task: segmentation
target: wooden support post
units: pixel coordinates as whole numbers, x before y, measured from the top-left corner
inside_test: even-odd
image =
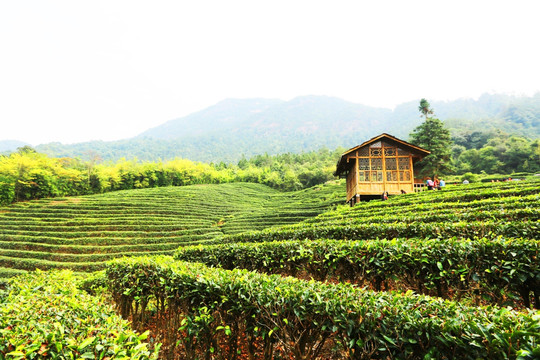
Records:
[[[355,176],[356,174],[355,183],[355,194],[358,194],[359,188],[358,190],[359,180],[359,161],[358,152],[356,152],[355,155],[356,156],[355,161]]]
[[[412,154],[409,154],[409,170],[411,185],[412,183],[413,192],[415,192],[414,189],[414,176],[413,163]]]
[[[385,149],[383,144],[381,147],[382,164],[383,186],[383,193],[387,191],[387,184],[386,162]]]

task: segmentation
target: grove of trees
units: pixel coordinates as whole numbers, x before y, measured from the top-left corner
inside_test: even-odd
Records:
[[[519,172],[540,172],[540,139],[532,140],[522,136],[506,134],[500,130],[472,131],[463,130],[453,132],[441,121],[434,116],[434,111],[426,99],[421,99],[419,107],[419,111],[425,120],[410,135],[410,142],[431,151],[430,155],[425,158],[414,167],[418,177],[437,177],[443,175],[471,173],[480,174],[509,174]]]
[[[455,168],[455,173],[462,174],[466,172],[494,174],[496,173],[505,174],[509,174],[513,172],[540,172],[540,139],[533,140],[520,136],[507,134],[499,132],[493,134],[476,132],[472,132],[453,137],[452,156],[454,160]]]
[[[343,149],[329,150],[324,148],[313,152],[298,154],[289,153],[273,156],[259,155],[249,159],[242,158],[236,165],[221,163],[217,164],[197,162],[184,159],[176,159],[165,162],[141,162],[135,159],[129,160],[123,159],[116,162],[99,163],[95,155],[90,154],[90,159],[86,161],[73,158],[55,158],[39,153],[27,146],[9,155],[0,156],[0,205],[21,201],[40,198],[101,193],[111,191],[154,187],[235,182],[251,182],[264,184],[280,190],[298,190],[322,183],[334,178],[332,174],[337,160]]]

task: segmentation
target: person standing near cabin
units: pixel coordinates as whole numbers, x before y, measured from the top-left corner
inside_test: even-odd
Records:
[[[439,182],[439,185],[438,190],[442,190],[445,186],[445,182],[442,178]]]
[[[428,178],[426,182],[426,183],[428,190],[433,190],[434,182],[430,179],[432,178]]]
[[[381,198],[383,201],[388,200],[388,192],[386,191],[382,193]]]

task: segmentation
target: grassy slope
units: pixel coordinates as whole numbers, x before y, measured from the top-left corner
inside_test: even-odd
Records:
[[[79,271],[90,271],[100,268],[103,262],[112,258],[126,255],[159,254],[172,253],[179,245],[205,242],[219,236],[298,222],[317,215],[343,201],[344,183],[335,182],[296,192],[282,193],[263,185],[246,183],[159,188],[124,191],[83,197],[47,199],[14,204],[0,209],[0,278],[28,270],[64,267]]]

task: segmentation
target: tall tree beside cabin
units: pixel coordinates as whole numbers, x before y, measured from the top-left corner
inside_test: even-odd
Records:
[[[427,156],[414,167],[420,177],[432,177],[432,179],[438,178],[447,174],[453,170],[451,154],[452,142],[449,131],[439,119],[431,116],[435,113],[426,99],[422,99],[420,102],[419,110],[425,119],[423,123],[414,129],[410,136],[410,143],[428,150],[432,153]]]

